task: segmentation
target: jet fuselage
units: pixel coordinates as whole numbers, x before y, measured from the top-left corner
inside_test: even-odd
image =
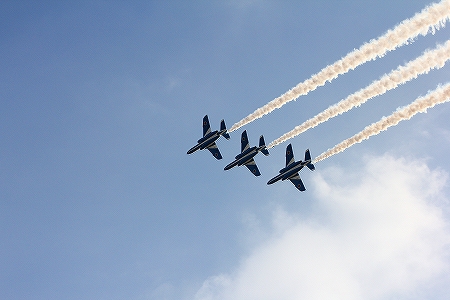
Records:
[[[297,174],[303,167],[307,165],[311,161],[304,161],[306,162],[301,161],[297,161],[287,166],[279,171],[280,174],[268,181],[268,184],[272,184],[280,180],[284,181]]]
[[[261,147],[254,146],[252,147],[247,149],[235,157],[235,161],[232,162],[225,167],[224,170],[228,170],[235,166],[239,166],[243,165],[249,161],[261,151],[266,146],[259,146]]]
[[[216,130],[209,133],[203,137],[198,140],[198,144],[191,148],[186,154],[190,154],[198,150],[202,150],[212,145],[215,141],[219,139],[220,137],[227,130],[219,130],[221,131]]]

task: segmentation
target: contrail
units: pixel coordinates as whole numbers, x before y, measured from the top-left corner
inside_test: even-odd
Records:
[[[389,90],[393,89],[402,84],[422,74],[427,73],[433,68],[437,69],[443,67],[446,61],[450,59],[450,39],[445,44],[437,46],[435,50],[428,50],[422,55],[415,59],[383,76],[379,80],[375,81],[371,84],[355,93],[350,95],[336,104],[331,106],[315,116],[311,118],[295,128],[269,144],[267,148],[271,148],[308,130],[338,115],[348,111],[354,107],[359,106],[374,97],[385,93]]]
[[[413,17],[405,20],[392,29],[388,31],[377,39],[372,40],[351,52],[344,57],[333,64],[326,67],[309,79],[299,84],[284,94],[276,98],[233,125],[228,132],[231,132],[267,114],[289,102],[316,89],[317,87],[322,86],[328,81],[329,83],[338,76],[347,72],[366,62],[383,56],[389,51],[395,50],[398,47],[410,42],[420,34],[425,36],[429,31],[433,34],[442,27],[444,27],[445,23],[450,17],[450,0],[444,0],[427,7]]]
[[[333,155],[341,152],[353,145],[362,141],[374,135],[376,135],[390,127],[397,125],[400,121],[409,119],[417,113],[427,112],[427,109],[450,100],[450,82],[445,85],[440,87],[424,96],[417,99],[410,104],[402,108],[397,109],[394,113],[387,117],[383,117],[381,120],[366,127],[361,132],[342,142],[318,156],[318,157],[314,159],[314,163],[321,161]]]

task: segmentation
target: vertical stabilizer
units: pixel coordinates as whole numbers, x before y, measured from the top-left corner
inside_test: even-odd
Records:
[[[264,147],[261,150],[262,153],[267,156],[268,154],[269,156],[269,153],[266,147],[265,146],[265,141],[263,135],[261,135],[260,138],[259,143],[259,147]]]
[[[226,124],[225,126],[225,122],[222,118],[220,125],[220,131],[225,131],[222,133],[222,137],[223,135],[227,140],[231,138],[230,137],[227,131]]]
[[[261,146],[265,146],[265,143],[263,135],[261,135],[259,140],[259,144],[260,148]]]
[[[305,162],[310,161],[311,161],[311,158],[310,151],[308,148],[305,152]]]
[[[315,170],[315,166],[311,163],[311,157],[309,149],[308,148],[305,152],[305,162],[309,162],[305,165],[312,171]]]

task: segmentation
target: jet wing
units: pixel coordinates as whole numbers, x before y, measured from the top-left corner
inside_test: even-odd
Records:
[[[260,176],[261,174],[254,160],[255,159],[252,159],[247,163],[244,165],[256,176]]]
[[[205,115],[203,119],[203,136],[204,136],[209,133],[211,132],[209,120],[207,115]]]
[[[296,175],[288,179],[294,184],[294,185],[297,189],[301,191],[305,191],[306,189],[298,173]]]
[[[286,149],[286,166],[287,166],[295,162],[293,153],[292,146],[293,145],[289,144]]]
[[[249,148],[249,143],[246,130],[245,129],[241,136],[241,153],[245,151],[245,150]]]
[[[213,155],[215,158],[219,160],[222,159],[222,156],[216,144],[217,143],[213,143],[212,145],[207,148]]]

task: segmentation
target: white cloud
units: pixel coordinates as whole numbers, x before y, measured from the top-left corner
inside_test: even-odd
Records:
[[[243,259],[233,274],[222,274],[208,278],[196,295],[197,300],[216,299],[371,299],[414,298],[413,295],[423,295],[433,285],[433,281],[439,281],[440,288],[448,286],[448,276],[450,235],[448,224],[442,209],[447,203],[442,192],[448,174],[439,170],[430,170],[423,162],[398,159],[386,156],[366,158],[362,172],[335,169],[321,170],[315,174],[313,188],[308,191],[316,195],[313,212],[309,218],[301,218],[292,213],[278,210],[274,214],[274,234]]]

